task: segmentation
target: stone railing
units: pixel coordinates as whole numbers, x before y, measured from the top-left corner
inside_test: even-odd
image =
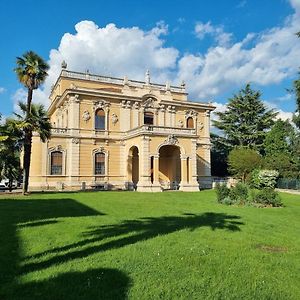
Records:
[[[112,77],[96,75],[88,73],[74,72],[75,71],[62,70],[61,76],[70,78],[86,80],[102,82],[116,84],[120,85],[124,85],[124,79]],[[143,87],[147,84],[145,82],[133,80],[127,80],[126,84],[130,86],[137,87]],[[169,89],[171,92],[185,93],[185,87],[181,86],[170,86]],[[166,85],[151,83],[148,85],[155,89],[162,90],[166,90]]]
[[[69,129],[65,128],[52,128],[51,130],[51,134],[62,134],[64,135],[68,133]]]
[[[188,128],[170,127],[162,126],[146,125],[142,125],[142,126],[132,129],[124,133],[125,136],[131,136],[141,134],[153,133],[162,134],[167,134],[186,135],[196,135],[196,131],[197,130]]]

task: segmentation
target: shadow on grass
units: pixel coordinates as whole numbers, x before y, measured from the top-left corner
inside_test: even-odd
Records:
[[[58,222],[57,218],[70,217],[80,217],[102,215],[104,213],[99,212],[72,199],[29,199],[17,200],[12,198],[0,200],[0,285],[0,300],[15,299],[7,296],[12,291],[17,290],[19,285],[18,282],[17,277],[20,272],[19,268],[20,260],[20,244],[18,240],[17,233],[18,228],[49,225]],[[16,299],[24,299],[20,297]]]
[[[239,225],[244,225],[239,220],[240,216],[229,215],[222,213],[215,213],[210,212],[201,214],[184,214],[179,216],[148,217],[135,220],[126,220],[119,224],[108,225],[91,228],[89,231],[82,234],[87,238],[82,241],[53,249],[31,256],[30,259],[37,259],[50,254],[54,255],[50,258],[42,261],[29,263],[25,265],[21,268],[21,273],[26,274],[24,273],[40,270],[62,263],[75,259],[83,258],[93,254],[119,248],[159,236],[169,234],[177,231],[186,229],[192,231],[201,227],[208,227],[213,230],[220,229],[232,231],[240,231]]]
[[[14,295],[8,299],[15,299],[30,300],[34,299],[53,300],[63,300],[67,299],[78,300],[89,299],[121,300],[127,298],[127,293],[130,282],[129,277],[121,271],[113,269],[99,268],[101,269],[94,269],[83,272],[70,272],[58,275],[57,277],[42,281],[28,283],[19,285],[13,292]],[[22,296],[19,299],[17,295]]]

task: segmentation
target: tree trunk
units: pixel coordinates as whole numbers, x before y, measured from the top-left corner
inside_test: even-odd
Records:
[[[13,179],[11,177],[9,180],[9,186],[8,184],[9,190],[9,192],[12,192]]]
[[[33,93],[33,89],[29,88],[28,87],[27,102],[27,106],[26,119],[28,118],[31,112],[31,105]]]
[[[24,195],[28,193],[29,177],[30,166],[31,154],[32,133],[30,130],[26,129],[23,131],[25,132],[24,143],[24,147],[23,168],[23,193]],[[33,93],[33,89],[29,88],[28,87],[27,104],[26,119],[28,119],[30,115],[31,111],[31,105]]]
[[[24,147],[23,167],[23,193],[24,195],[28,193],[29,178],[30,166],[31,157],[32,137],[32,132],[29,130],[25,130]]]

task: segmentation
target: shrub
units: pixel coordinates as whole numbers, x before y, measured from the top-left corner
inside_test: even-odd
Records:
[[[264,189],[258,191],[254,196],[254,197],[253,201],[258,204],[260,204],[264,206],[270,206],[277,207],[282,206],[282,202],[280,198],[278,193],[273,189],[268,188],[264,188]]]
[[[246,184],[241,183],[237,183],[237,184],[234,189],[236,197],[238,201],[243,202],[247,201],[248,195],[248,188]]]
[[[274,189],[276,184],[277,179],[279,175],[279,172],[275,170],[254,170],[252,173],[252,182],[253,186],[259,189],[265,188]]]
[[[259,153],[256,151],[252,149],[246,148],[236,148],[231,151],[228,156],[228,162],[230,169],[230,171],[244,182],[249,174],[255,169],[261,166],[262,159]]]
[[[217,201],[221,203],[222,203],[223,199],[224,199],[229,196],[230,190],[226,185],[227,184],[219,184],[219,182],[216,186]]]

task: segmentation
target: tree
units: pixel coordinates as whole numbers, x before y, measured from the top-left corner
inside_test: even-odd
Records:
[[[247,84],[245,88],[241,90],[238,94],[235,94],[233,98],[230,98],[225,112],[217,112],[218,120],[213,120],[213,125],[223,132],[223,136],[219,135],[219,142],[224,144],[228,149],[232,149],[235,146],[244,147],[248,147],[261,150],[266,133],[266,132],[273,124],[277,113],[273,110],[267,110],[261,99],[261,92],[252,90],[250,84]]]
[[[293,116],[293,121],[295,125],[296,125],[299,130],[300,128],[300,79],[298,79],[293,82],[293,91],[295,92],[296,100],[296,110],[294,115]]]
[[[7,119],[4,125],[0,127],[0,135],[1,137],[5,136],[5,139],[1,140],[0,147],[0,179],[4,178],[8,179],[9,183],[8,187],[10,192],[12,190],[13,182],[14,180],[18,180],[20,177],[20,157],[19,155],[21,146],[22,138],[22,133],[18,126],[18,122],[12,119]]]
[[[23,130],[23,138],[24,144],[29,141],[27,148],[30,152],[26,154],[29,156],[26,161],[29,164],[26,166],[30,165],[31,154],[32,138],[33,132],[38,133],[42,142],[44,142],[51,137],[51,124],[49,118],[45,109],[43,105],[39,104],[31,104],[30,114],[28,114],[26,105],[20,102],[19,101],[19,106],[21,110],[21,114],[14,113],[17,118],[19,128]],[[23,193],[27,193],[28,188],[28,181],[29,173],[25,173],[27,177],[27,181],[23,180],[27,185],[26,187],[23,187]],[[24,156],[26,155],[24,146]],[[25,162],[25,157],[23,161]],[[25,168],[25,165],[22,166]]]
[[[30,116],[32,107],[31,102],[32,104],[33,91],[39,87],[45,80],[48,74],[47,73],[49,66],[42,58],[32,51],[27,51],[29,52],[24,53],[22,57],[17,57],[17,58],[15,71],[19,80],[27,89],[27,107],[25,111],[26,112],[25,121],[28,123]],[[24,170],[23,179],[23,194],[27,193],[28,189],[29,178],[30,164],[31,147],[32,141],[32,131],[30,131],[30,126],[24,126],[24,149],[23,166]]]
[[[262,162],[262,157],[256,150],[248,148],[240,147],[232,150],[229,154],[228,158],[228,162],[230,170],[233,174],[239,178],[241,178],[244,183],[245,181],[248,176],[253,170],[258,168],[260,167]]]

